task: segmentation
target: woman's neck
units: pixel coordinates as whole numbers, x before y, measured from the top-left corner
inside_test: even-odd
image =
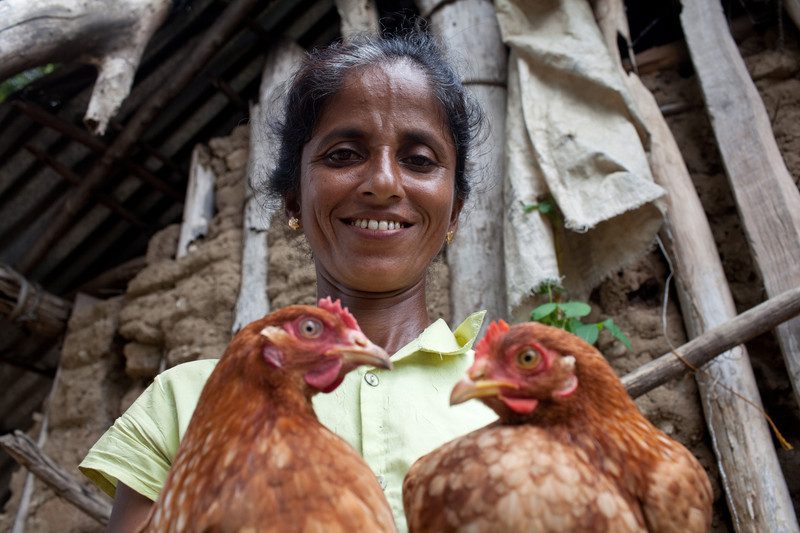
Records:
[[[367,293],[349,290],[338,286],[324,276],[317,274],[317,298],[329,297],[341,300],[342,304],[354,315],[361,329],[370,340],[392,354],[416,338],[429,324],[429,319],[425,296],[425,278],[421,279],[418,283],[406,289],[387,293]]]

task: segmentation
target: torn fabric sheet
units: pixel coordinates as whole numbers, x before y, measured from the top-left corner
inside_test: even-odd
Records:
[[[542,283],[559,279],[573,296],[584,296],[601,280],[649,250],[663,218],[658,201],[666,192],[653,182],[643,144],[647,142],[647,134],[601,36],[588,3],[582,0],[496,0],[497,15],[505,43],[511,48],[509,63],[505,199],[508,211],[504,233],[509,311],[517,317],[520,306],[529,304],[527,296]],[[525,213],[524,206],[538,203],[551,196],[561,213],[557,215],[544,215],[536,211]]]

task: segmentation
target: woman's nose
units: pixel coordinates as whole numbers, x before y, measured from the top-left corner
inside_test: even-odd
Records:
[[[386,201],[403,197],[404,193],[402,184],[401,169],[396,159],[392,154],[390,150],[382,150],[371,158],[372,162],[367,168],[367,175],[365,175],[359,188],[359,192],[364,195],[379,201]]]

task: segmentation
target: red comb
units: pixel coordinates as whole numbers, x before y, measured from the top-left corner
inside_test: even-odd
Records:
[[[489,346],[493,341],[501,336],[508,331],[509,331],[510,327],[503,319],[491,322],[488,327],[485,335],[478,343],[475,348],[476,353],[476,357],[483,356],[489,353]]]
[[[345,325],[349,328],[361,331],[354,316],[344,307],[343,308],[339,299],[334,301],[329,297],[327,297],[319,300],[318,307],[327,311],[340,317]]]

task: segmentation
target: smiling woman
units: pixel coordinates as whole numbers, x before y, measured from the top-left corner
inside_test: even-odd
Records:
[[[470,190],[465,170],[471,143],[483,118],[433,40],[423,33],[404,37],[356,39],[308,54],[287,89],[283,122],[276,128],[280,142],[278,163],[269,180],[270,193],[283,201],[292,228],[304,232],[313,253],[318,297],[340,299],[355,316],[365,335],[392,355],[393,372],[370,367],[349,373],[332,394],[314,396],[314,408],[321,422],[359,451],[377,476],[401,530],[405,529],[401,498],[402,479],[413,461],[450,439],[487,424],[495,415],[476,402],[448,408],[448,391],[473,361],[471,349],[484,315],[475,312],[453,331],[441,319],[431,324],[426,305],[426,271],[457,226],[458,216]],[[216,363],[206,360],[180,365],[165,372],[104,435],[81,465],[83,471],[116,499],[112,524],[117,529],[134,528],[157,497],[206,379]]]

